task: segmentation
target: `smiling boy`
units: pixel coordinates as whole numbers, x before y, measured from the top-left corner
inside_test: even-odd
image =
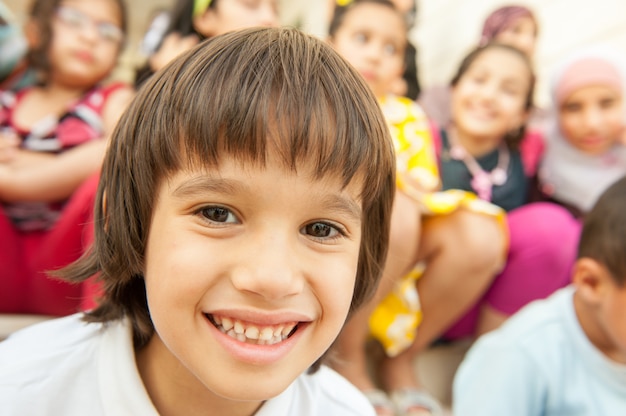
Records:
[[[145,85],[117,127],[105,161],[96,204],[96,238],[92,253],[63,272],[68,280],[81,281],[98,272],[106,292],[99,306],[85,315],[76,315],[24,330],[0,344],[0,402],[8,404],[8,414],[73,414],[254,415],[374,414],[363,395],[320,361],[339,333],[348,315],[361,305],[376,287],[385,256],[394,182],[394,150],[376,100],[355,71],[323,42],[291,29],[252,29],[221,36],[206,42],[175,61]]]

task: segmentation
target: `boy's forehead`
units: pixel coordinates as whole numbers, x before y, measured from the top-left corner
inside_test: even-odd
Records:
[[[280,178],[291,178],[296,181],[303,181],[312,185],[311,192],[322,198],[332,195],[343,195],[351,200],[353,205],[361,210],[365,171],[359,171],[346,183],[340,171],[332,170],[320,172],[311,158],[300,158],[293,167],[277,154],[269,153],[265,160],[253,160],[239,156],[224,154],[218,158],[217,164],[202,164],[198,162],[171,172],[165,179],[166,186],[161,188],[160,192],[165,192],[160,196],[169,195],[184,197],[210,190],[218,190],[224,192],[233,192],[237,189],[246,188],[251,178],[257,177],[260,172],[272,171],[280,173]]]

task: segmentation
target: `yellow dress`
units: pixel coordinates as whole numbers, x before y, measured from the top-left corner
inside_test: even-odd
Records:
[[[396,151],[397,165],[397,188],[420,204],[421,212],[426,216],[441,215],[448,214],[460,208],[464,208],[496,217],[506,231],[505,214],[502,209],[488,202],[479,199],[474,193],[458,190],[438,191],[440,184],[436,152],[427,117],[421,108],[413,101],[407,98],[389,95],[383,98],[379,102],[390,129]],[[415,337],[416,331],[422,319],[422,313],[415,283],[421,277],[427,265],[422,262],[415,266],[377,306],[369,318],[369,327],[371,335],[381,343],[388,356],[395,356],[411,345]]]

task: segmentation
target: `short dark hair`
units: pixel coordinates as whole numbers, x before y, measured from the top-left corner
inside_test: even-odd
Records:
[[[480,56],[485,52],[494,49],[498,49],[507,51],[519,57],[524,63],[529,71],[530,77],[529,89],[525,98],[524,109],[529,112],[533,107],[533,101],[536,78],[531,61],[525,53],[515,47],[500,43],[492,42],[474,48],[464,57],[450,83],[453,88],[458,84],[463,76],[476,60]],[[512,149],[517,149],[526,132],[526,125],[522,125],[519,129],[506,135],[505,140]]]
[[[623,177],[604,191],[585,218],[578,248],[578,258],[588,257],[598,262],[607,268],[615,282],[621,287],[626,286],[626,177]]]
[[[362,237],[351,313],[371,296],[377,285],[387,253],[390,215],[395,186],[395,156],[387,125],[375,98],[358,73],[326,43],[295,29],[257,28],[237,31],[207,40],[175,60],[146,83],[121,118],[113,133],[110,146],[104,161],[95,207],[95,240],[92,250],[76,263],[60,272],[69,281],[80,282],[97,273],[104,286],[104,296],[99,306],[87,314],[86,320],[104,322],[127,316],[133,324],[135,345],[143,346],[154,332],[148,310],[143,275],[146,244],[158,188],[162,181],[176,172],[189,166],[218,167],[220,158],[226,155],[245,161],[264,163],[269,141],[267,131],[277,143],[286,166],[294,170],[305,161],[313,166],[316,176],[336,175],[342,179],[344,186],[355,180],[362,184]]]
[[[37,71],[41,83],[45,84],[48,78],[50,69],[50,64],[48,55],[53,36],[52,25],[52,20],[55,15],[57,9],[63,0],[34,0],[31,5],[29,14],[29,18],[32,23],[36,25],[38,31],[40,42],[36,45],[30,48],[27,54],[27,59],[30,66]],[[120,28],[125,36],[127,33],[127,12],[124,0],[109,0],[118,6],[120,14]],[[120,53],[124,45],[120,45]]]

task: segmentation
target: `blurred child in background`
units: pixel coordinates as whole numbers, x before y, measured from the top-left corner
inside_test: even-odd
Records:
[[[32,85],[35,81],[34,72],[28,70],[26,57],[28,49],[28,43],[26,38],[14,16],[4,2],[0,2],[0,90],[13,89],[18,89],[28,85]]]
[[[538,38],[538,21],[533,11],[522,5],[508,5],[493,10],[485,19],[477,46],[483,46],[491,42],[503,43],[518,48],[532,60],[534,55]],[[420,96],[419,101],[430,118],[442,127],[446,127],[451,121],[450,102],[450,87],[446,85],[426,88]]]
[[[468,352],[455,377],[453,398],[455,415],[514,416],[551,416],[570,414],[617,416],[623,414],[626,407],[626,326],[624,319],[626,312],[626,256],[626,177],[615,183],[606,190],[586,217],[580,240],[577,259],[571,275],[572,285],[557,292],[545,300],[534,302],[522,310],[499,329],[481,338]]]
[[[132,95],[132,89],[121,83],[105,84],[106,80],[116,65],[123,46],[126,30],[125,7],[121,0],[35,0],[25,30],[32,43],[28,56],[29,64],[38,71],[38,85],[20,90],[16,93],[5,91],[0,94],[0,125],[3,129],[0,138],[0,256],[2,289],[0,293],[0,311],[5,313],[68,314],[78,310],[83,296],[81,288],[47,278],[46,271],[67,265],[82,254],[90,241],[90,221],[98,173],[107,145],[107,138]]]
[[[626,105],[624,101],[626,67],[621,56],[615,51],[600,46],[579,51],[565,59],[555,72],[551,84],[554,112],[548,129],[545,133],[545,149],[538,174],[539,188],[544,197],[568,207],[576,216],[582,216],[590,210],[600,194],[614,182],[626,174],[626,145],[624,132],[626,127]]]
[[[202,40],[235,30],[251,27],[260,26],[268,27],[277,26],[279,22],[278,7],[278,0],[176,0],[169,16],[169,25],[155,52],[149,56],[145,65],[137,71],[135,85],[139,86],[156,71],[162,68],[173,59]]]
[[[440,406],[414,379],[413,366],[388,368],[393,359],[383,361],[379,375],[385,391],[378,389],[368,375],[365,349],[368,333],[372,333],[381,343],[390,357],[399,354],[411,344],[423,313],[424,319],[417,333],[421,333],[423,326],[428,335],[448,325],[480,296],[502,265],[506,246],[506,233],[503,226],[504,211],[478,200],[472,193],[455,191],[444,194],[436,192],[440,186],[435,150],[428,120],[414,101],[390,94],[390,87],[402,72],[407,36],[403,15],[388,0],[357,0],[337,9],[329,27],[329,41],[362,75],[378,99],[391,131],[397,154],[397,188],[392,217],[390,248],[381,284],[375,297],[348,322],[337,343],[338,360],[335,367],[366,394],[376,408],[379,415],[399,414],[440,413]]]

